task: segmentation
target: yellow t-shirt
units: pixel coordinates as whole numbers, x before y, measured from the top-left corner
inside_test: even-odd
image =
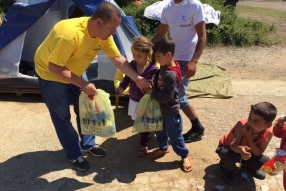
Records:
[[[87,30],[87,23],[89,17],[83,17],[71,19],[63,20],[57,23],[53,28],[47,37],[43,42],[38,48],[35,54],[35,69],[37,73],[42,79],[59,82],[68,83],[60,79],[50,72],[48,68],[48,63],[51,62],[57,65],[67,67],[74,75],[81,76],[88,67],[97,54],[102,50],[103,50],[108,57],[117,57],[120,53],[114,42],[112,35],[106,40],[102,40],[98,38],[91,38]]]

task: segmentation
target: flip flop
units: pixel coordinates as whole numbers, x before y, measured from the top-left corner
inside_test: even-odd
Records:
[[[148,151],[148,147],[146,146],[140,146],[139,152],[137,154],[138,157],[142,157],[146,156]]]
[[[188,154],[187,158],[188,158],[190,163],[192,164],[188,166],[186,164],[185,166],[184,160],[182,160],[183,170],[185,172],[191,172],[193,169],[193,167],[190,154]]]
[[[168,149],[163,151],[164,150],[156,149],[148,155],[151,157],[149,158],[153,159],[157,159],[162,157],[166,154],[170,152],[170,151],[169,147]]]

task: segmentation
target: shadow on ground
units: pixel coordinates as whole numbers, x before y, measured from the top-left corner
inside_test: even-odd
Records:
[[[123,104],[123,108],[120,108],[114,111],[115,115],[117,134],[121,133],[120,139],[116,139],[110,138],[103,142],[101,146],[106,149],[107,153],[105,157],[101,159],[92,159],[95,158],[87,154],[87,160],[89,160],[92,166],[91,170],[97,173],[94,178],[94,182],[104,184],[109,183],[116,179],[118,182],[125,183],[131,183],[136,179],[136,175],[141,173],[150,172],[158,172],[162,170],[166,170],[177,169],[180,167],[180,161],[164,162],[158,162],[146,156],[142,158],[137,157],[137,153],[139,148],[140,135],[136,133],[131,133],[131,129],[133,122],[127,114],[128,106],[128,102],[124,101],[120,103]],[[149,150],[153,149],[157,146],[157,142],[153,132],[151,138],[149,142]],[[122,136],[123,133],[127,134],[122,138]],[[128,133],[121,131],[126,130]]]
[[[28,152],[16,155],[8,159],[0,164],[0,191],[15,190],[43,191],[58,190],[63,190],[68,191],[82,189],[90,186],[96,183],[102,184],[109,183],[115,180],[122,183],[129,183],[133,182],[138,174],[148,172],[158,172],[162,170],[168,170],[180,168],[181,161],[176,160],[171,162],[162,162],[164,159],[157,161],[151,159],[147,156],[140,158],[136,156],[139,146],[140,135],[135,133],[131,133],[131,127],[134,123],[127,114],[128,105],[128,101],[123,99],[119,102],[122,107],[114,111],[118,136],[120,134],[120,139],[111,138],[105,139],[100,145],[106,149],[106,156],[99,158],[94,157],[89,154],[85,154],[86,158],[91,163],[91,169],[85,172],[69,171],[65,171],[73,168],[66,156],[63,150],[53,151],[44,151]],[[6,94],[0,96],[0,101],[27,102],[25,103],[42,102],[41,95],[18,96]],[[152,133],[149,150],[157,147],[157,141]],[[85,179],[69,178],[75,175],[79,177],[88,177],[91,181]],[[46,174],[49,177],[46,180]]]
[[[238,168],[235,172],[236,178],[234,185],[229,185],[224,182],[221,175],[221,170],[218,164],[213,164],[205,168],[205,175],[203,178],[205,181],[205,191],[209,191],[216,190],[215,187],[218,186],[223,186],[224,188],[223,190],[241,191],[243,190],[252,191],[256,191],[256,186],[253,177],[249,176],[249,181],[245,181],[247,180],[241,178],[240,175],[240,171]]]
[[[0,190],[6,191],[11,190],[25,190],[34,191],[42,190],[40,191],[60,190],[62,189],[68,191],[76,190],[93,185],[89,183],[80,182],[76,179],[64,177],[56,177],[54,181],[49,182],[44,178],[40,177],[44,175],[52,172],[59,171],[72,168],[62,149],[58,151],[41,151],[24,153],[13,157],[2,163],[0,163]]]

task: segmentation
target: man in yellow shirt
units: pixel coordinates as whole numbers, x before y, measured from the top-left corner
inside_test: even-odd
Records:
[[[127,61],[120,53],[115,44],[112,36],[115,32],[121,21],[121,14],[116,6],[108,2],[104,2],[99,6],[91,17],[84,17],[65,20],[58,22],[53,28],[47,37],[38,48],[35,54],[35,68],[38,75],[40,90],[44,101],[48,109],[58,137],[61,144],[68,157],[71,161],[77,170],[84,171],[90,168],[88,161],[84,158],[82,152],[88,152],[97,157],[101,157],[105,155],[105,150],[95,144],[95,135],[85,135],[81,134],[78,101],[81,91],[88,95],[93,95],[98,92],[94,84],[84,80],[80,77],[98,53],[103,50],[117,68],[134,80],[140,89],[148,87],[147,81],[132,70]],[[70,111],[69,107],[70,101],[74,106],[74,111],[77,116],[77,123],[79,136],[70,121]]]

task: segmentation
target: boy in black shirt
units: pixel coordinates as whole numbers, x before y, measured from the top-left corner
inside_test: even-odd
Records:
[[[180,108],[180,104],[178,94],[179,90],[179,86],[181,82],[182,77],[180,67],[177,61],[174,60],[173,57],[175,49],[175,44],[172,39],[167,37],[163,37],[154,44],[153,51],[153,56],[158,63],[160,63],[160,69],[155,77],[154,82],[154,89],[151,88],[145,89],[146,93],[150,94],[152,99],[154,99],[159,102],[161,112],[163,116],[163,131],[156,132],[156,136],[159,146],[159,148],[150,153],[150,157],[154,159],[162,157],[167,153],[171,151],[167,148],[169,147],[168,140],[168,136],[172,144],[173,150],[182,158],[183,172],[191,172],[193,168],[190,155],[188,150],[185,146],[184,139],[182,135],[182,120],[181,116],[179,112]]]

